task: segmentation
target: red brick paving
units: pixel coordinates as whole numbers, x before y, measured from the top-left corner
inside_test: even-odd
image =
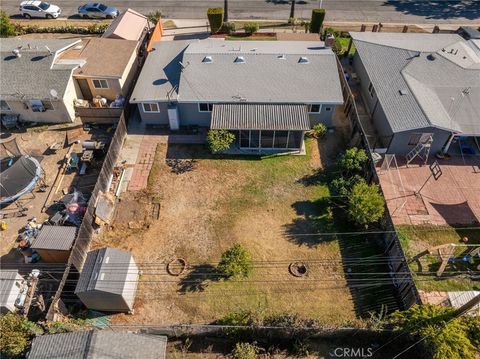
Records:
[[[471,225],[480,222],[480,172],[477,167],[480,162],[480,158],[469,158],[465,164],[461,161],[451,159],[438,161],[443,175],[437,180],[429,177],[431,173],[428,165],[422,166],[412,165],[408,168],[402,165],[397,169],[393,169],[379,174],[380,183],[385,196],[390,213],[395,224]]]

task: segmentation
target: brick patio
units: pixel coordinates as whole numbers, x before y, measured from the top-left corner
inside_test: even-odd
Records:
[[[442,174],[437,180],[432,177],[429,165],[420,165],[415,161],[407,167],[400,162],[398,169],[393,168],[383,172],[377,167],[381,186],[384,193],[390,213],[395,224],[404,224],[417,225],[422,224],[445,225],[467,225],[478,224],[480,220],[480,157],[468,158],[464,161],[460,158],[445,160],[438,160]],[[428,163],[432,163],[435,159],[431,159]]]

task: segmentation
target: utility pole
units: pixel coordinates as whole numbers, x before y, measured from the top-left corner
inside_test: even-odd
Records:
[[[224,17],[223,21],[226,22],[230,21],[229,20],[228,15],[228,0],[224,0]]]
[[[294,18],[295,16],[295,6],[296,0],[291,0],[291,5],[290,14],[289,18]]]

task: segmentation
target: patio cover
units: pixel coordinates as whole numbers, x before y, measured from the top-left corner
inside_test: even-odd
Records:
[[[240,103],[230,104],[213,104],[211,129],[243,130],[310,130],[310,125],[309,118],[306,105],[298,104],[258,104]]]

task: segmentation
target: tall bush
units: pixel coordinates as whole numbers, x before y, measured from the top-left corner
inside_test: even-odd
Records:
[[[310,32],[313,33],[320,33],[322,27],[326,12],[325,9],[313,9],[312,11],[312,15],[310,25]]]
[[[222,8],[209,8],[207,12],[207,15],[211,30],[211,31],[214,35],[216,33],[222,28],[224,16],[224,9]]]
[[[375,184],[370,185],[362,181],[355,184],[352,189],[349,199],[348,212],[350,219],[358,225],[367,228],[370,224],[379,220],[383,216],[385,208],[385,202],[383,196],[379,191],[379,187]]]
[[[12,36],[16,35],[15,27],[8,16],[4,10],[0,10],[0,36],[5,37]]]
[[[36,324],[17,314],[9,313],[8,314],[0,316],[0,357],[11,358],[24,357],[25,352],[29,346],[34,335],[43,332]]]
[[[248,277],[251,272],[252,268],[251,260],[251,256],[249,252],[239,244],[236,244],[223,253],[219,264],[217,269],[221,274],[225,275],[227,279],[235,277]]]
[[[256,22],[248,22],[244,24],[244,29],[246,33],[251,34],[256,33],[259,29],[259,24]]]
[[[229,35],[235,32],[236,28],[236,26],[234,22],[224,22],[222,26],[221,31],[223,33],[229,34]]]

